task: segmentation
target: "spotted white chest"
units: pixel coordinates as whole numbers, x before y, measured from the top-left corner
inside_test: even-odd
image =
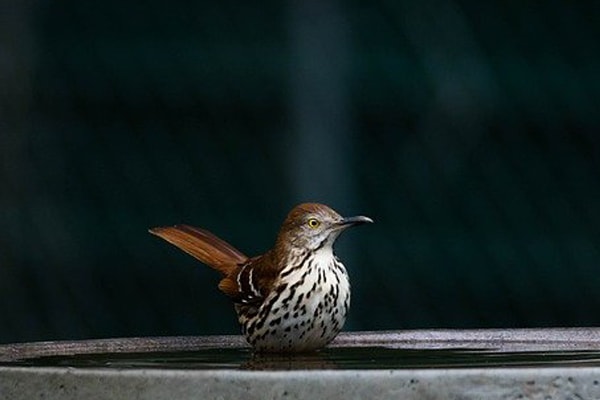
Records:
[[[300,263],[287,266],[281,273],[281,280],[261,305],[254,318],[240,318],[244,333],[249,343],[258,350],[279,351],[306,351],[319,348],[330,342],[343,327],[350,304],[350,286],[346,269],[335,256],[330,246],[326,246],[302,260]]]

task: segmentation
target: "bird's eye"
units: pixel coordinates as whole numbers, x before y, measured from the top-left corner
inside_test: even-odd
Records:
[[[315,229],[318,227],[319,227],[320,223],[317,219],[313,218],[310,218],[307,223],[310,228]]]

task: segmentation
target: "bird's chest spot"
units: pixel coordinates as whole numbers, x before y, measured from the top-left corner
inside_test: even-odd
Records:
[[[276,290],[263,304],[256,320],[248,324],[247,336],[253,345],[268,348],[272,347],[285,348],[307,349],[319,347],[327,343],[336,336],[344,324],[350,301],[350,287],[346,271],[343,265],[332,256],[324,259],[316,257],[308,261],[306,266],[290,272],[280,284],[280,292]]]
[[[289,288],[283,295],[281,311],[291,311],[291,318],[322,319],[329,317],[336,318],[338,314],[345,314],[344,302],[349,295],[349,284],[344,267],[333,259],[317,260],[309,264],[308,268],[303,271],[298,271],[287,280]]]

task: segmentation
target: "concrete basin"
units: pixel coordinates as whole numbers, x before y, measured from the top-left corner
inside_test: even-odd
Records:
[[[253,355],[240,336],[174,337],[108,339],[68,342],[47,342],[0,345],[0,399],[198,399],[221,398],[266,399],[324,398],[333,399],[388,399],[600,399],[600,328],[569,328],[564,329],[484,330],[429,330],[343,333],[329,347],[318,353],[291,356]]]

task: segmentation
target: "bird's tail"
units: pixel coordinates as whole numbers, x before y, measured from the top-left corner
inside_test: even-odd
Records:
[[[245,263],[249,258],[226,242],[208,231],[186,225],[176,225],[171,227],[159,227],[150,229],[149,232],[163,239],[179,248],[212,268],[227,276],[239,268],[239,265]]]

